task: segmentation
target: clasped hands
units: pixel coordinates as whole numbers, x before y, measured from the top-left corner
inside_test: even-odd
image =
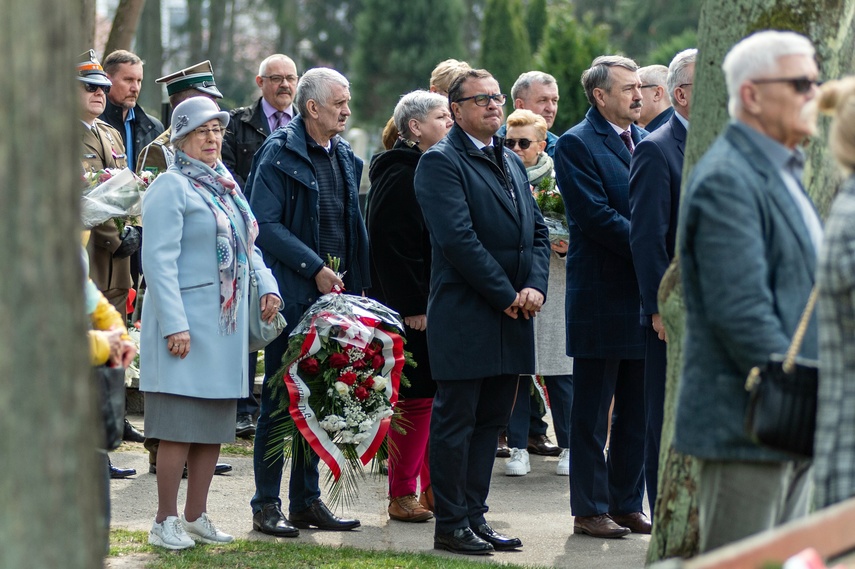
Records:
[[[504,310],[504,313],[513,319],[517,319],[520,313],[527,320],[535,316],[541,309],[544,299],[543,294],[537,290],[532,288],[524,288],[516,294],[515,300],[509,307]]]

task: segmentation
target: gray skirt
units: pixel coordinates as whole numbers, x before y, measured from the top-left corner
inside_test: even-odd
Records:
[[[145,392],[144,411],[144,427],[146,437],[176,442],[211,444],[231,443],[235,441],[236,399],[204,399],[157,392]]]

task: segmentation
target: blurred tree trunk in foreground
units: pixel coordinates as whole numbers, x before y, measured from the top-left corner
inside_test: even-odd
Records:
[[[116,11],[109,36],[104,51],[103,57],[118,49],[131,50],[132,43],[136,35],[136,31],[139,24],[145,0],[120,0]]]
[[[810,37],[816,47],[821,78],[835,78],[852,72],[855,61],[855,29],[853,23],[855,0],[732,0],[726,3],[706,0],[701,12],[698,35],[699,51],[695,71],[691,121],[685,156],[683,180],[688,181],[691,170],[727,123],[727,97],[721,65],[725,54],[736,42],[755,31],[766,29],[792,30]],[[668,372],[665,417],[660,458],[659,489],[653,533],[648,552],[647,563],[670,557],[689,557],[698,553],[697,480],[697,461],[672,449],[676,395],[682,363],[681,351],[684,333],[685,315],[677,259],[662,281],[659,293],[663,319],[668,333]],[[807,148],[808,160],[804,184],[824,217],[838,185],[838,175],[827,151],[828,120],[823,120],[816,137]]]
[[[79,205],[81,187],[79,91],[75,65],[83,34],[79,25],[83,1],[0,0],[0,46],[6,59],[6,70],[0,77],[0,120],[12,135],[0,137],[0,201],[3,205],[0,227],[0,259],[4,260],[0,280],[0,456],[4,464],[0,472],[0,567],[86,569],[101,566],[106,536],[98,523],[103,505],[104,466],[97,455],[96,394],[90,376],[83,297]]]

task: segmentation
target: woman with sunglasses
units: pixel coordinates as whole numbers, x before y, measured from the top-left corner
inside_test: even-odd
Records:
[[[214,526],[207,514],[207,497],[222,443],[234,442],[236,401],[248,395],[248,288],[250,264],[257,278],[263,319],[271,320],[281,304],[277,284],[254,243],[259,228],[245,198],[220,159],[222,140],[230,116],[209,99],[201,96],[188,99],[173,109],[171,141],[176,150],[174,163],[150,185],[143,200],[142,214],[144,226],[142,256],[148,287],[142,315],[140,391],[145,393],[145,434],[160,440],[156,463],[158,506],[148,543],[169,549],[188,549],[197,541],[204,543],[227,543],[234,539]],[[180,518],[177,507],[178,491],[186,462],[188,475],[186,501]]]
[[[569,446],[569,423],[572,400],[572,359],[566,355],[563,342],[565,326],[563,294],[553,294],[544,304],[535,322],[536,373],[544,378],[549,398],[557,444],[561,450],[555,474],[569,476],[570,461]],[[529,110],[517,109],[507,117],[504,144],[521,158],[533,190],[540,187],[543,182],[554,177],[552,159],[545,151],[547,143],[547,123],[543,117]],[[507,435],[510,457],[506,463],[505,472],[507,476],[525,476],[531,469],[528,449],[531,399],[528,395],[532,385],[526,381],[520,381],[515,404],[508,426]],[[565,291],[565,273],[564,260],[568,247],[567,241],[552,242],[549,277],[549,291]]]
[[[369,170],[370,187],[366,219],[370,245],[372,290],[368,294],[399,312],[407,328],[407,347],[418,365],[414,368],[406,367],[405,374],[412,385],[401,388],[401,398],[397,406],[405,434],[393,429],[389,431],[391,446],[388,467],[390,504],[387,510],[391,519],[407,522],[421,522],[432,518],[433,503],[428,466],[428,441],[431,411],[436,385],[432,378],[428,357],[426,332],[431,252],[429,236],[415,193],[414,182],[416,167],[422,154],[446,135],[452,125],[448,102],[442,95],[425,91],[414,91],[402,97],[395,109],[393,117],[399,137],[392,149],[377,155],[372,159]],[[419,482],[421,487],[420,500],[415,496]]]

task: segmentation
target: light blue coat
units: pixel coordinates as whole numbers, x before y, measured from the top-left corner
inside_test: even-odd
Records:
[[[144,229],[143,234],[142,261],[147,287],[142,313],[140,390],[211,399],[236,399],[248,396],[248,346],[247,275],[238,275],[242,294],[237,316],[237,332],[223,336],[219,330],[220,300],[219,275],[215,245],[216,226],[213,214],[201,195],[191,185],[191,180],[171,168],[155,180],[145,194],[142,211]],[[268,293],[279,295],[278,287],[259,250],[254,247],[252,262],[258,276],[260,297]],[[189,354],[183,360],[168,352],[166,336],[188,330],[191,337]],[[246,239],[246,226],[234,205],[238,230]]]

